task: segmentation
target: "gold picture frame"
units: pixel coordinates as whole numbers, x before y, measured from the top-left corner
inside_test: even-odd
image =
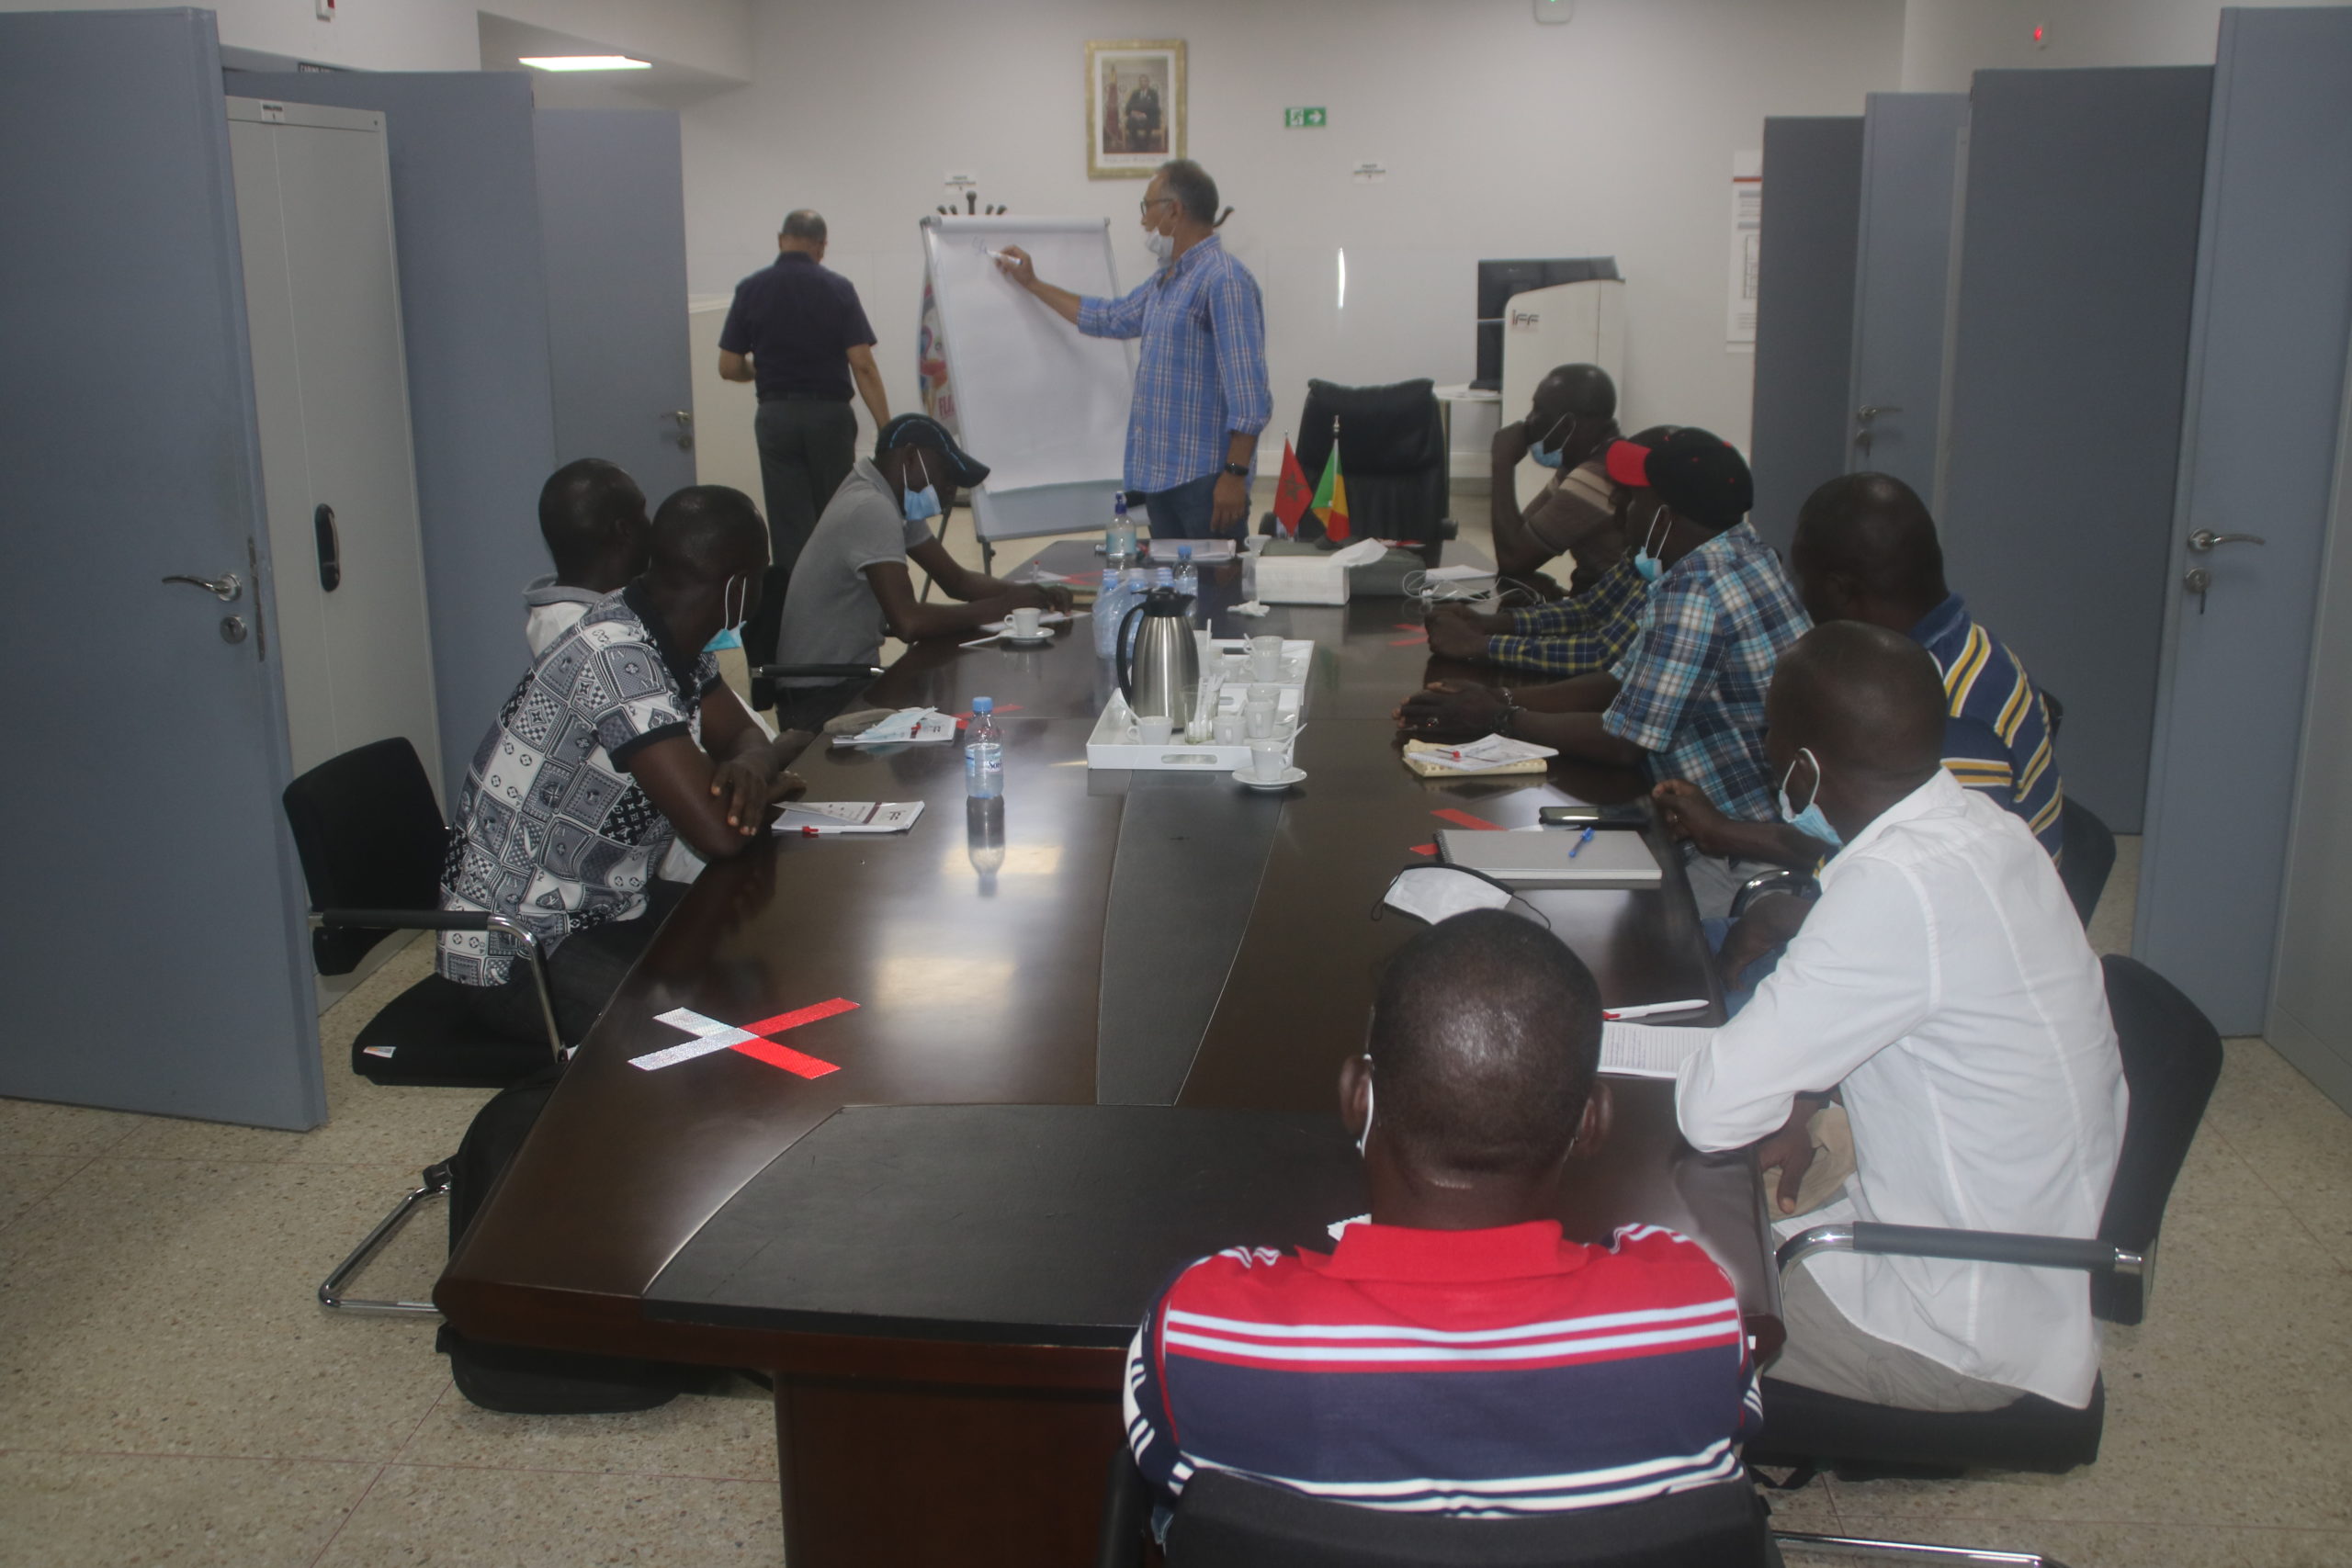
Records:
[[[1089,41],[1085,47],[1085,108],[1089,178],[1148,178],[1162,163],[1185,156],[1185,42],[1179,40]]]

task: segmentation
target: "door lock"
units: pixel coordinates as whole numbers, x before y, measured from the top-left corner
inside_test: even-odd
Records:
[[[2184,588],[2197,596],[2199,604],[2199,612],[2200,615],[2205,613],[2207,595],[2212,583],[2212,574],[2209,569],[2199,566],[2189,569],[2185,574],[2183,580]]]
[[[694,416],[691,410],[673,410],[662,416],[675,423],[678,431],[673,439],[681,451],[692,451],[694,447]]]
[[[232,603],[242,595],[243,582],[235,572],[228,572],[216,579],[209,579],[198,576],[180,574],[165,576],[161,581],[164,583],[182,583],[198,587],[210,592],[223,603]]]
[[[248,626],[242,616],[232,615],[222,618],[220,626],[220,635],[224,642],[232,645],[240,644],[245,640],[248,635]]]

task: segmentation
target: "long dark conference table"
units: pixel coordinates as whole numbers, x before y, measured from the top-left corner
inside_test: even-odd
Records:
[[[1442,666],[1430,663],[1413,602],[1385,597],[1229,619],[1238,568],[1224,566],[1203,584],[1219,635],[1280,634],[1316,641],[1295,789],[1261,795],[1226,777],[1088,770],[1083,745],[1111,685],[1084,618],[1042,650],[918,645],[871,686],[865,705],[962,711],[991,696],[1006,738],[1002,863],[984,874],[968,831],[958,746],[810,750],[797,765],[813,800],[925,800],[925,817],[903,838],[781,838],[704,874],[586,1040],[528,1141],[446,1268],[434,1299],[460,1331],[488,1340],[763,1370],[774,1376],[786,1555],[794,1568],[944,1562],[1038,1565],[1091,1562],[1104,1463],[1119,1441],[1121,1348],[1154,1280],[1216,1245],[1323,1245],[1321,1224],[1362,1210],[1337,1122],[1336,1070],[1361,1047],[1379,964],[1421,925],[1375,907],[1389,880],[1459,814],[1504,828],[1532,827],[1542,805],[1632,798],[1634,775],[1555,762],[1547,776],[1421,781],[1399,763],[1391,707]],[[1760,1354],[1781,1340],[1761,1187],[1749,1155],[1699,1156],[1676,1133],[1669,1084],[1614,1077],[1615,1127],[1561,1211],[1569,1233],[1595,1240],[1636,1219],[1698,1237],[1732,1273]],[[1686,883],[1672,870],[1658,891],[1537,891],[1529,899],[1589,965],[1611,1007],[1700,997],[1721,1002]],[[839,998],[856,1006],[775,1038],[836,1069],[808,1077],[730,1049],[649,1073],[628,1060],[687,1038],[656,1016],[680,1007],[735,1026]],[[1125,1241],[1113,1276],[1067,1241],[1108,1223]],[[846,1111],[800,1150],[800,1140],[847,1107],[1104,1107],[1030,1112]],[[1046,570],[1091,574],[1091,547],[1065,541],[1038,558]],[[1241,1229],[1203,1242],[1203,1214]],[[1193,1118],[1147,1110],[1170,1105],[1233,1114]]]

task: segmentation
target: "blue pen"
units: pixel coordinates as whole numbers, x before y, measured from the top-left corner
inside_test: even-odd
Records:
[[[1577,842],[1572,848],[1567,858],[1574,860],[1581,850],[1594,836],[1596,829],[1590,825],[1584,829]]]

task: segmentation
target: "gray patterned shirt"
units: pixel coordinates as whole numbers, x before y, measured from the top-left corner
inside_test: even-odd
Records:
[[[472,761],[453,819],[442,879],[444,909],[494,912],[516,918],[550,952],[574,931],[644,913],[646,887],[675,832],[628,771],[628,761],[650,744],[695,733],[702,697],[718,682],[716,662],[708,654],[677,648],[639,581],[605,599],[544,649],[503,707]],[[451,931],[439,936],[437,969],[453,982],[483,986],[504,983],[514,953],[513,941],[495,932]]]

